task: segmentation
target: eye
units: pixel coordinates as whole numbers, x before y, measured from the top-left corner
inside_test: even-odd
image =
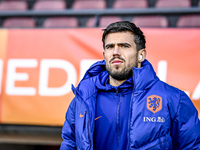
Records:
[[[111,45],[108,45],[107,44],[106,49],[111,49],[115,46]]]
[[[130,45],[126,44],[121,44],[121,48],[126,48],[124,49],[129,48],[130,48]]]
[[[129,48],[129,46],[127,45],[122,45],[123,48]]]

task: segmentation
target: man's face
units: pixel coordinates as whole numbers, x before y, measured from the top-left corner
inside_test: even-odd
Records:
[[[132,75],[132,67],[138,67],[138,53],[136,49],[136,46],[134,42],[134,36],[131,32],[127,31],[128,32],[122,32],[110,33],[106,36],[105,41],[105,49],[103,53],[105,61],[106,61],[106,69],[112,78],[118,80],[125,80],[131,77]]]

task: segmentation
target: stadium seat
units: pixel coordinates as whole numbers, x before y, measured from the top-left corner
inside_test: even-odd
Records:
[[[48,28],[58,28],[73,27],[78,27],[78,20],[74,17],[50,17],[46,19],[43,24],[43,27]]]
[[[122,19],[120,17],[116,16],[102,16],[99,20],[99,27],[106,27],[108,25],[113,22],[122,21]],[[86,27],[95,27],[95,23],[96,19],[97,18],[93,17],[89,19],[88,20],[86,23]]]
[[[133,18],[132,22],[136,24],[137,26],[142,27],[168,27],[168,23],[169,25],[167,18],[163,16],[137,16]]]
[[[184,8],[191,7],[191,4],[190,0],[157,0],[156,4],[155,5],[156,8]]]
[[[104,16],[100,18],[99,25],[101,27],[105,27],[109,25],[111,23],[119,21],[123,21],[122,20],[120,17],[116,16]]]
[[[93,0],[75,0],[72,6],[72,9],[105,9],[106,7],[106,1],[104,0],[95,0],[97,1]]]
[[[40,1],[36,1],[33,7],[33,10],[62,10],[66,9],[67,5],[65,1],[63,0],[38,0]]]
[[[196,15],[188,15],[182,16],[178,19],[177,23],[177,27],[200,27],[200,15],[194,14]]]
[[[23,10],[27,10],[28,8],[28,4],[24,1],[3,1],[1,2],[0,3],[0,11],[14,11]]]
[[[2,25],[2,27],[7,28],[32,28],[36,26],[35,21],[33,18],[28,18],[20,17],[22,18],[18,17],[19,18],[15,17],[17,18],[12,17],[14,18],[9,18],[5,19]]]
[[[88,19],[85,25],[85,27],[95,27],[95,26],[97,19],[96,17],[92,17]]]
[[[113,8],[117,9],[128,8],[147,8],[148,7],[148,3],[147,0],[138,0],[140,1],[136,0],[115,0],[113,4]]]

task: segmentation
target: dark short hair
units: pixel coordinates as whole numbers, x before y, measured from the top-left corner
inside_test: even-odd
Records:
[[[102,38],[103,46],[105,50],[105,38],[107,34],[111,33],[120,32],[124,32],[129,31],[133,33],[134,37],[134,39],[133,39],[136,45],[136,48],[138,51],[142,49],[145,49],[146,46],[145,45],[146,42],[145,37],[143,33],[140,28],[135,25],[135,24],[128,21],[119,21],[121,22],[116,22],[112,23],[105,28],[107,29],[103,29],[104,32]]]

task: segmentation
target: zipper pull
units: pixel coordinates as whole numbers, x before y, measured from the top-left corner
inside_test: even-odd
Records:
[[[119,88],[117,88],[116,93],[117,97],[118,96],[119,90]]]

